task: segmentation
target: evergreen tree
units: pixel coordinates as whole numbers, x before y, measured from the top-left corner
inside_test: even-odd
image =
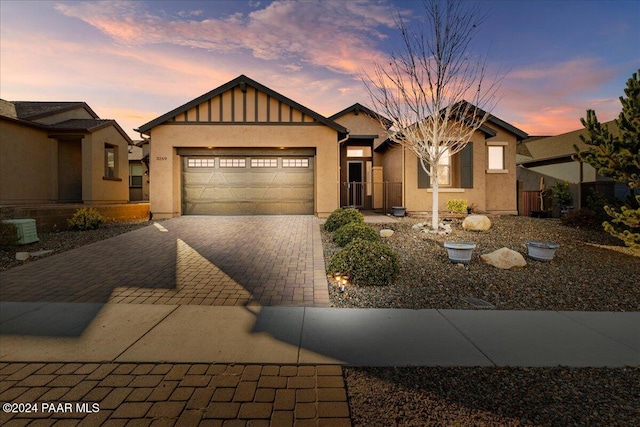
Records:
[[[578,147],[574,147],[582,160],[594,167],[601,176],[609,177],[618,182],[626,183],[631,190],[632,197],[625,206],[618,210],[608,206],[604,208],[613,221],[603,223],[604,229],[612,235],[623,240],[625,244],[635,250],[640,252],[640,96],[640,70],[627,81],[627,86],[624,90],[626,97],[619,97],[623,109],[615,122],[618,129],[618,134],[614,135],[607,126],[603,126],[598,120],[595,111],[588,109],[586,119],[580,119],[588,133],[588,137],[581,136],[582,141],[589,146],[588,150],[580,152]]]

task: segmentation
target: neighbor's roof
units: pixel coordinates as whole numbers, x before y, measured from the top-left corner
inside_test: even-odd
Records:
[[[300,111],[306,115],[342,134],[348,134],[347,129],[337,123],[290,99],[276,92],[244,75],[241,75],[236,78],[221,86],[196,98],[189,102],[139,127],[136,131],[146,134],[153,128],[164,123],[172,118],[193,108],[237,86],[244,84],[252,87],[259,91],[264,93]]]
[[[519,145],[524,145],[531,158],[521,161],[520,164],[526,164],[543,160],[555,159],[565,157],[569,157],[575,154],[574,144],[581,150],[585,150],[589,147],[581,141],[580,136],[588,137],[588,131],[583,128],[555,136],[539,138],[532,138],[524,141]],[[614,120],[603,123],[615,137],[618,133],[618,128]]]
[[[99,118],[97,114],[84,102],[50,102],[28,101],[13,101],[16,110],[17,118],[28,120],[33,120],[51,115],[82,108],[86,109],[89,114],[95,118]]]
[[[112,126],[121,134],[128,144],[134,143],[114,119],[100,119],[92,109],[85,102],[44,102],[22,101],[2,101],[14,105],[16,113],[15,117],[11,115],[1,115],[6,119],[11,121],[20,123],[24,125],[41,129],[50,133],[62,134],[66,134],[74,132],[88,133],[92,133],[105,127]],[[40,123],[34,120],[51,115],[64,112],[71,111],[80,108],[84,108],[94,119],[71,119],[56,123],[48,124]]]

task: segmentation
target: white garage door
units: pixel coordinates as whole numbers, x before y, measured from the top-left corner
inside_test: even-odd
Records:
[[[313,156],[276,156],[258,151],[249,155],[226,155],[216,156],[182,155],[182,215],[268,215],[291,214],[314,214],[314,187]]]

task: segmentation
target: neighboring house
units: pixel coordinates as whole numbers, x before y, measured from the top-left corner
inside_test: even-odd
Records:
[[[128,150],[129,168],[129,200],[133,202],[136,201],[149,201],[149,173],[148,169],[149,157],[149,142],[146,140],[134,141],[133,145],[130,145]]]
[[[587,131],[584,128],[555,136],[543,137],[534,137],[524,140],[519,144],[517,157],[518,169],[517,180],[522,183],[523,191],[539,191],[541,181],[547,189],[557,182],[568,182],[573,198],[574,208],[584,207],[591,189],[596,190],[612,202],[616,198],[624,199],[628,194],[628,187],[624,184],[616,183],[610,179],[598,175],[593,167],[580,161],[574,149],[574,145],[583,151],[589,147],[581,141],[581,136],[588,137]],[[614,121],[603,123],[613,135],[617,135],[618,131]]]
[[[404,205],[410,213],[431,211],[431,190],[426,174],[422,171],[414,154],[388,141],[385,127],[389,122],[383,119],[381,124],[377,113],[357,103],[328,118],[313,111],[245,76],[241,76],[141,126],[138,130],[150,139],[150,195],[151,211],[156,219],[181,215],[240,214],[315,214],[323,218],[339,206],[354,206],[365,209],[387,209],[392,205]],[[448,199],[466,199],[479,210],[507,214],[516,214],[515,150],[517,142],[527,137],[525,133],[492,115],[466,149],[446,160],[446,183],[441,184],[441,204],[438,208],[444,212]]]
[[[77,202],[89,204],[124,203],[128,202],[128,179],[127,148],[132,141],[114,120],[102,120],[85,102],[49,102],[11,101],[0,100],[0,205],[17,205]]]

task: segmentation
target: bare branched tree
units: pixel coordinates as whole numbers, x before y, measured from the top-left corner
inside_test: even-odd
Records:
[[[364,72],[362,79],[368,91],[375,111],[392,121],[392,127],[382,125],[388,129],[388,138],[414,152],[428,176],[432,187],[432,229],[438,229],[438,206],[439,166],[449,157],[461,151],[490,116],[490,112],[497,102],[496,93],[504,76],[499,74],[489,80],[487,74],[486,56],[476,55],[471,51],[471,42],[479,27],[484,21],[486,16],[479,7],[459,0],[424,0],[425,21],[423,25],[408,26],[404,19],[398,15],[396,23],[403,41],[401,50],[392,53],[388,64],[376,63],[371,72]]]

